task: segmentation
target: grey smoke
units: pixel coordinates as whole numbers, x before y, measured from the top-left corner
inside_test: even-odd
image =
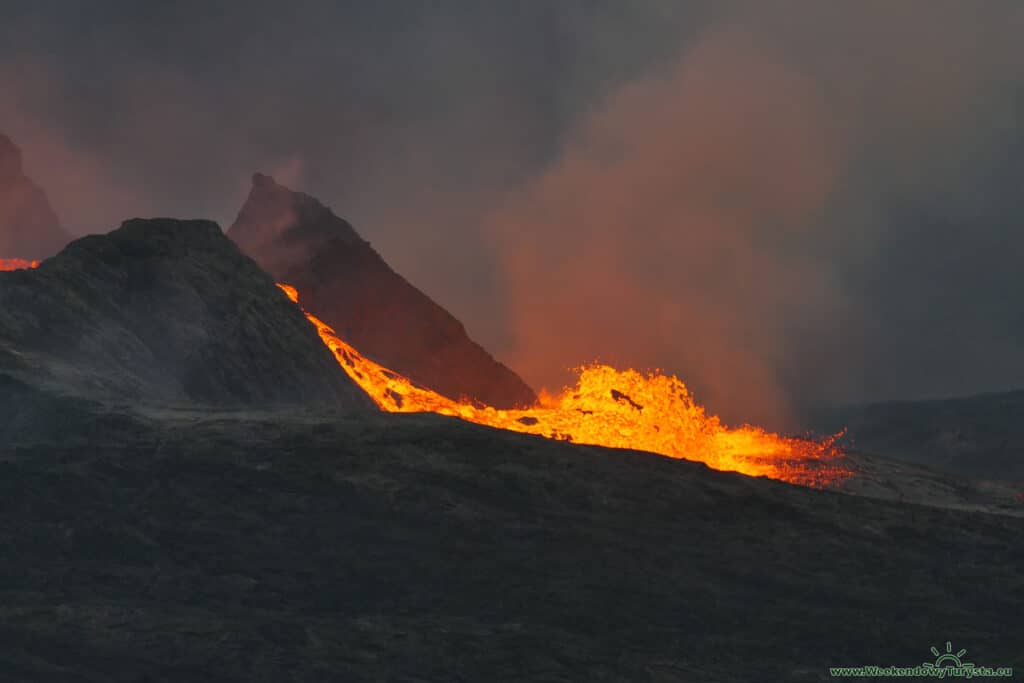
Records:
[[[564,367],[596,358],[677,372],[730,421],[756,420],[787,427],[810,409],[834,401],[946,395],[1024,386],[1023,232],[1024,130],[1024,10],[1017,2],[962,3],[950,1],[832,3],[780,0],[776,2],[500,3],[304,3],[295,7],[266,2],[237,3],[230,11],[189,0],[157,8],[124,2],[38,3],[0,13],[0,127],[23,148],[29,173],[47,191],[63,223],[74,232],[105,231],[131,215],[207,216],[226,224],[239,208],[253,170],[264,170],[322,200],[351,221],[395,268],[463,320],[471,334],[535,385],[558,385]]]

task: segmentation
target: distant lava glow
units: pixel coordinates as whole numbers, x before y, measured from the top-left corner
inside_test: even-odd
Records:
[[[684,383],[674,376],[628,370],[620,371],[605,365],[592,365],[580,368],[576,386],[564,389],[559,396],[543,396],[539,406],[521,409],[503,410],[450,400],[362,356],[357,350],[337,336],[332,328],[307,312],[307,316],[346,373],[368,393],[381,409],[390,412],[433,412],[456,417],[479,424],[583,444],[640,450],[702,462],[715,469],[733,471],[752,476],[765,476],[807,486],[827,487],[849,476],[834,437],[821,442],[784,437],[750,425],[731,430],[695,403]],[[298,305],[298,294],[294,287],[281,284],[277,285]]]
[[[9,271],[25,269],[30,269],[38,267],[40,261],[31,261],[14,258],[0,258],[0,271]]]

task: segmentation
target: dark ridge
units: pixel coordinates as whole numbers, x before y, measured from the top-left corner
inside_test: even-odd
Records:
[[[860,450],[937,468],[963,476],[1024,483],[1024,390],[963,397],[917,401],[896,401],[846,406],[834,409],[831,414],[819,416],[813,426],[817,431],[826,433],[847,429],[845,441]]]

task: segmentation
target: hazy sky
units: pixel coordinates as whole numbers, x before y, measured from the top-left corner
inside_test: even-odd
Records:
[[[0,128],[22,146],[28,168],[72,233],[105,231],[134,215],[205,216],[229,226],[257,169],[317,196],[355,224],[395,268],[461,318],[474,337],[536,386],[563,382],[565,367],[597,358],[676,372],[731,421],[758,420],[785,427],[811,407],[832,401],[945,395],[1024,386],[1024,5],[1018,2],[903,1],[585,2],[60,2],[5,2],[0,10]]]

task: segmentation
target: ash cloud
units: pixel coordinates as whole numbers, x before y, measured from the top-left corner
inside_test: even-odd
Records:
[[[596,359],[676,372],[730,422],[760,421],[786,429],[812,409],[831,402],[965,393],[1024,385],[1024,330],[1020,183],[1023,179],[1024,17],[1018,3],[889,2],[566,3],[504,7],[452,1],[428,8],[310,2],[289,9],[258,1],[220,11],[190,0],[156,9],[119,2],[5,8],[0,27],[0,127],[23,148],[29,173],[45,188],[67,228],[81,233],[108,229],[130,215],[207,216],[228,224],[244,198],[252,171],[262,170],[319,198],[355,224],[393,266],[465,322],[471,334],[536,385],[558,388],[568,366]]]
[[[670,369],[686,378],[709,404],[731,418],[790,427],[823,402],[969,392],[1024,383],[1020,307],[1004,298],[1024,281],[997,243],[1019,254],[1022,241],[1009,226],[1021,217],[1019,202],[1007,186],[1023,179],[1019,161],[993,170],[1005,144],[1019,144],[1019,133],[1006,125],[1020,105],[1010,94],[1022,84],[1021,11],[1007,4],[978,13],[952,3],[891,7],[891,3],[842,7],[788,2],[737,6],[695,35],[677,55],[613,90],[573,127],[557,158],[489,220],[502,266],[513,340],[503,351],[526,376],[547,381],[580,358]]]
[[[501,260],[514,339],[511,362],[529,376],[558,377],[559,370],[581,360],[598,359],[639,367],[668,362],[699,389],[704,399],[756,420],[779,423],[787,400],[774,369],[786,357],[787,323],[808,315],[826,317],[833,301],[827,269],[788,246],[804,239],[834,188],[839,151],[815,85],[754,45],[754,37],[741,31],[709,32],[670,68],[617,90],[580,125],[556,162],[489,222]]]

